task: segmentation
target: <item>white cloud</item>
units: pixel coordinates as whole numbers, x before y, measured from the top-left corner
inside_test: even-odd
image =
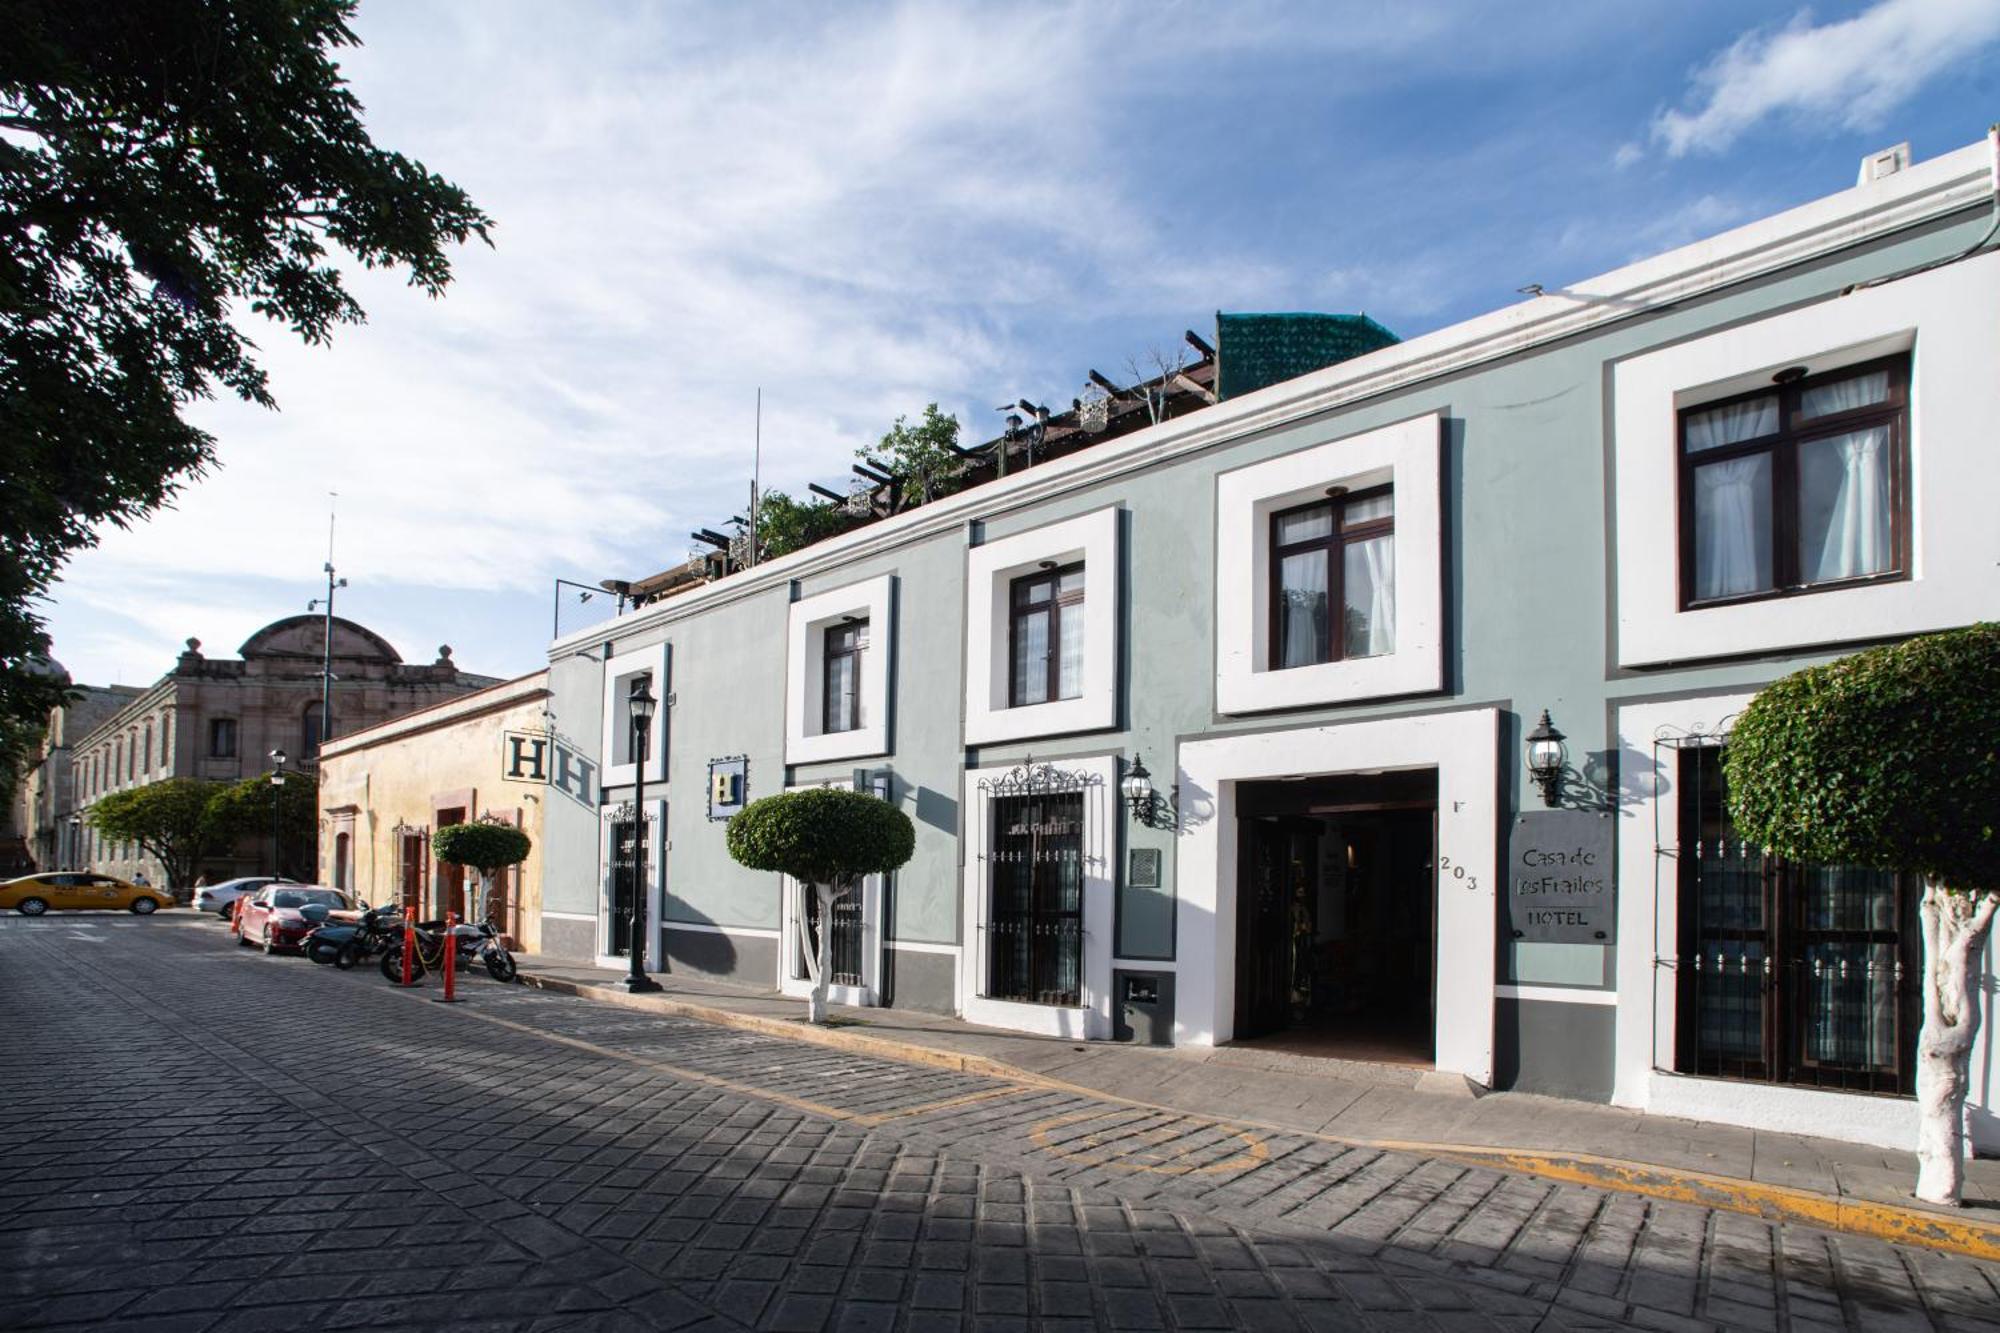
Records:
[[[1721,151],[1762,120],[1775,115],[1796,115],[1847,130],[1874,130],[1925,83],[2000,38],[2000,5],[1993,0],[1884,0],[1852,18],[1815,26],[1810,10],[1802,10],[1785,26],[1748,31],[1696,73],[1691,107],[1660,111],[1652,125],[1652,137],[1671,156]]]

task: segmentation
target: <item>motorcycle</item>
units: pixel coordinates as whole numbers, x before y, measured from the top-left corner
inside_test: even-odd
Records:
[[[392,940],[399,940],[401,931],[400,910],[394,907],[364,908],[358,922],[326,923],[327,910],[322,906],[307,916],[317,924],[302,942],[303,953],[312,961],[346,970],[390,946]]]
[[[497,982],[513,982],[519,971],[510,951],[505,946],[498,929],[490,920],[475,924],[462,924],[451,927],[449,946],[454,967],[464,969],[479,961]],[[412,980],[443,964],[447,947],[444,921],[418,922],[406,936],[399,924],[381,957],[379,967],[384,978],[399,985],[403,979],[405,938],[414,938],[416,946],[408,962]]]

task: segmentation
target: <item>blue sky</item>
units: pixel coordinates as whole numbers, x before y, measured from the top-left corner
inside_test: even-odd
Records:
[[[386,274],[355,278],[371,322],[312,349],[272,326],[255,327],[282,410],[203,403],[194,416],[220,438],[221,465],[162,514],[76,557],[48,607],[57,655],[79,681],[140,683],[160,675],[189,635],[217,655],[319,593],[329,491],[339,491],[340,608],[424,662],[445,642],[466,670],[513,675],[543,661],[555,578],[639,577],[686,558],[689,530],[740,513],[747,497],[754,393],[763,387],[766,486],[840,485],[856,447],[934,399],[986,439],[1013,398],[1067,403],[1091,366],[1113,376],[1224,310],[1363,310],[1406,337],[1508,304],[1528,282],[1554,288],[1851,185],[1862,154],[1907,139],[1919,161],[1978,139],[2000,112],[2000,4],[1993,0],[1881,0],[1877,3],[1357,4],[676,5],[365,0],[356,26],[365,46],[342,57],[375,136],[463,184],[498,220],[494,249],[465,251],[451,295],[433,304]],[[565,628],[599,609],[569,599]]]

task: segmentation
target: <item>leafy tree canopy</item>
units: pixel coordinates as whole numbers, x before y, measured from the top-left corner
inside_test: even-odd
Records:
[[[268,838],[271,829],[275,802],[279,828],[281,864],[273,869],[275,873],[303,872],[294,876],[310,880],[315,873],[319,812],[319,787],[315,772],[294,770],[287,773],[284,785],[274,788],[268,774],[251,775],[216,791],[211,808],[218,827],[232,840],[239,837]]]
[[[470,866],[489,876],[503,868],[521,863],[531,853],[532,841],[524,831],[511,825],[495,822],[478,821],[444,826],[433,835],[432,850],[437,859],[446,863]]]
[[[1731,812],[1740,835],[1789,859],[1914,872],[1959,891],[2000,891],[2000,624],[1987,623],[1869,650],[1785,677],[1760,692],[1737,721],[1724,757]]]
[[[904,480],[907,501],[915,505],[950,494],[963,486],[965,462],[954,450],[961,428],[956,417],[942,413],[936,403],[929,403],[924,410],[922,420],[913,426],[906,416],[899,416],[876,448],[857,449],[857,456],[871,467]]]
[[[204,858],[226,846],[234,832],[218,799],[225,790],[217,783],[182,776],[104,794],[88,808],[87,819],[91,827],[110,840],[135,843],[161,861],[171,888],[190,884]]]
[[[908,861],[914,850],[914,828],[908,816],[894,805],[869,794],[831,788],[808,788],[759,798],[729,820],[726,838],[731,857],[749,868],[784,873],[805,883],[845,885],[862,876],[896,870]]]
[[[356,0],[150,0],[138,4],[0,0],[0,361],[0,637],[0,710],[19,717],[56,702],[29,675],[29,661],[48,647],[36,603],[70,553],[93,544],[98,526],[143,518],[214,461],[214,440],[182,418],[183,407],[222,389],[268,407],[274,403],[238,318],[246,307],[316,344],[363,315],[336,266],[342,253],[365,266],[407,268],[412,285],[439,296],[452,276],[446,246],[488,236],[491,220],[457,187],[406,156],[374,146],[332,55],[357,41],[349,26]]]
[[[769,559],[789,554],[847,530],[856,522],[842,507],[815,499],[798,501],[783,491],[765,491],[758,500],[758,541],[763,557]]]

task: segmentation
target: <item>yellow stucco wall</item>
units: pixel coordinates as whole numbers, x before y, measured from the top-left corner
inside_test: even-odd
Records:
[[[464,807],[468,821],[490,813],[518,823],[534,844],[527,860],[514,872],[506,927],[525,951],[539,949],[545,786],[504,778],[506,731],[541,733],[545,726],[546,672],[540,672],[329,742],[322,753],[320,882],[336,883],[336,835],[350,831],[351,866],[346,885],[371,905],[392,902],[399,898],[399,825],[434,834],[440,809]],[[474,915],[481,897],[474,871],[465,873],[465,900]],[[423,880],[434,888],[445,869],[427,857]]]

